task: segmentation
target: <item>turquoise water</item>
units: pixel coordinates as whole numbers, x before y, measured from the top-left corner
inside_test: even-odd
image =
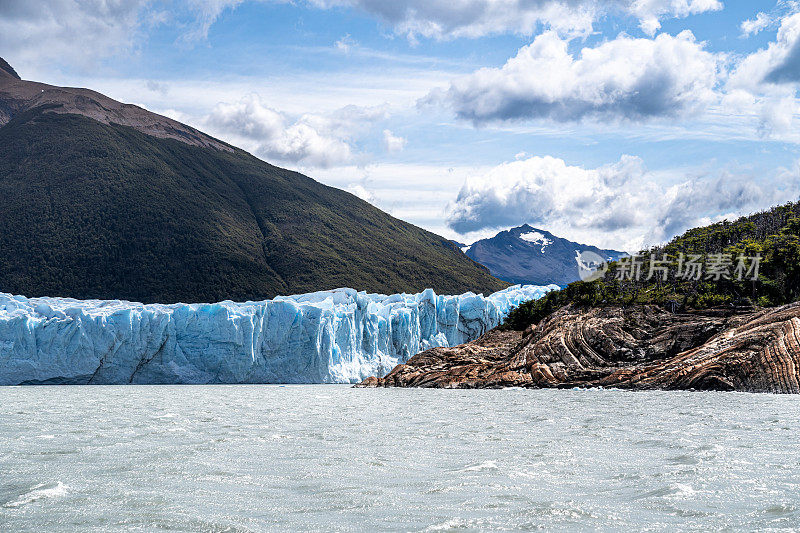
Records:
[[[262,531],[267,530],[359,531],[534,530],[701,530],[800,530],[800,397],[720,393],[630,393],[615,391],[482,391],[362,390],[339,386],[0,387],[0,530]]]

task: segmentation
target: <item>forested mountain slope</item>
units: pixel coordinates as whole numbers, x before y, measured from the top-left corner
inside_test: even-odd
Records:
[[[395,218],[347,192],[324,185],[298,173],[279,168],[184,125],[83,89],[62,89],[20,80],[5,66],[0,73],[0,291],[35,296],[120,299],[162,303],[260,299],[289,294],[344,287],[383,293],[416,292],[430,287],[442,294],[456,294],[471,290],[489,293],[507,287],[446,239]]]

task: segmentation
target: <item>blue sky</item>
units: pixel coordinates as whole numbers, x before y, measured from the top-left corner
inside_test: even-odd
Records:
[[[800,166],[798,162],[797,85],[800,81],[800,6],[790,1],[738,2],[718,0],[409,0],[298,0],[294,2],[227,0],[47,0],[37,3],[9,0],[0,4],[0,53],[26,78],[59,85],[86,86],[188,123],[242,147],[272,163],[299,170],[323,182],[355,193],[394,215],[465,243],[524,222],[582,242],[630,250],[667,239],[692,226],[746,213],[800,197]]]

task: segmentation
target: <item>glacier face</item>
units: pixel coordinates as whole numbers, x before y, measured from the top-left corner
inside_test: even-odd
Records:
[[[297,383],[354,383],[372,375],[383,375],[418,352],[437,346],[452,346],[472,340],[499,324],[512,307],[559,287],[515,286],[486,297],[469,293],[457,296],[438,296],[430,289],[418,294],[377,295],[343,289],[283,297],[261,302],[201,304],[147,305],[121,301],[78,300],[63,298],[29,298],[0,293],[0,386],[30,383],[116,384]]]

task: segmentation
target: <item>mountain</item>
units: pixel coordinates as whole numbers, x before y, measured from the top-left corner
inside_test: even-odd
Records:
[[[596,247],[577,243],[554,236],[552,233],[526,225],[501,232],[491,238],[478,241],[469,246],[459,245],[468,257],[487,267],[493,275],[508,282],[539,285],[555,284],[564,286],[579,279],[576,257],[577,252],[591,251],[613,262],[626,253],[613,250],[603,250]]]
[[[145,302],[188,302],[260,299],[276,296],[344,287],[383,293],[417,292],[430,287],[440,293],[493,292],[507,286],[444,238],[393,217],[349,193],[318,183],[307,176],[277,167],[181,123],[85,89],[65,88],[22,80],[4,60],[0,64],[0,229],[0,291],[34,296],[65,296],[84,299],[124,299]]]

